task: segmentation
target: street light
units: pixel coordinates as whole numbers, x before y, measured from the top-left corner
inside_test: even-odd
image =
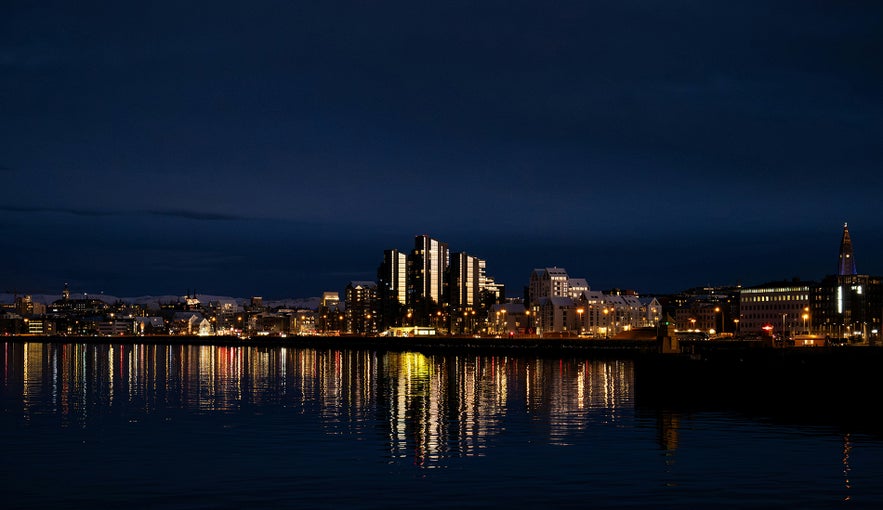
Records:
[[[740,320],[738,319],[733,319],[734,325],[735,334],[738,336],[739,332],[739,324]]]
[[[581,307],[577,309],[577,311],[579,318],[579,334],[582,335],[583,331],[583,327],[582,316],[585,310]]]
[[[804,334],[808,333],[806,328],[807,326],[807,320],[809,316],[806,312],[802,315],[803,321],[803,332]]]
[[[690,318],[689,320],[691,324],[691,331],[695,329],[696,319],[694,318]]]
[[[603,308],[603,312],[605,316],[605,339],[610,337],[609,336],[609,323],[608,316],[609,312],[608,308]]]
[[[725,328],[724,329],[724,324],[723,317],[721,314],[721,333],[723,333]],[[714,310],[715,314],[720,313],[721,311],[720,307],[715,307]],[[715,320],[715,327],[716,325],[716,318]]]

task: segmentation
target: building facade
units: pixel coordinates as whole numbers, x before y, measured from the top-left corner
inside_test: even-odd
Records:
[[[798,280],[774,282],[752,287],[744,288],[740,291],[740,318],[739,327],[742,333],[765,334],[771,334],[775,336],[797,334],[802,328],[805,314],[808,318],[810,314],[814,291],[819,286],[812,282],[802,282]]]
[[[484,269],[484,262],[477,257],[471,256],[464,252],[460,252],[451,255],[448,283],[449,296],[448,303],[454,311],[470,310],[479,307],[481,300],[481,291],[485,282]]]
[[[569,279],[566,269],[555,267],[542,268],[534,269],[530,276],[528,298],[530,304],[532,305],[539,302],[541,298],[562,297],[570,297],[569,292]]]
[[[415,246],[409,259],[408,283],[409,293],[406,305],[413,306],[419,303],[433,303],[437,305],[443,303],[445,295],[445,276],[449,263],[449,252],[447,244],[442,242],[427,235],[420,235],[415,237]]]
[[[379,315],[378,327],[382,330],[392,327],[401,325],[401,311],[407,301],[408,291],[408,264],[407,255],[396,249],[384,250],[383,260],[378,269],[377,276],[378,309]]]
[[[378,302],[377,283],[370,281],[350,281],[345,290],[345,307],[344,312],[346,319],[346,332],[354,334],[377,334],[378,312]]]

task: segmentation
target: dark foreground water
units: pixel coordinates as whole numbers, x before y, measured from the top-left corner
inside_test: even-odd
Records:
[[[0,418],[2,508],[169,508],[173,509],[258,508],[802,508],[883,508],[883,436],[830,423],[785,422],[726,408],[674,410],[636,402],[632,361],[522,356],[435,355],[354,350],[191,346],[15,343],[0,344],[2,414]]]

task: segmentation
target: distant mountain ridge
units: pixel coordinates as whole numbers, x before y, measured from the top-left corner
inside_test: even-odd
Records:
[[[101,293],[97,294],[81,293],[71,293],[70,299],[98,299],[109,304],[120,302],[142,305],[149,309],[159,309],[161,305],[180,302],[184,300],[186,296],[171,295],[128,297],[119,297]],[[282,307],[286,308],[317,309],[321,301],[321,297],[310,297],[308,298],[291,298],[272,300],[264,300],[264,305],[271,308]],[[206,304],[213,301],[234,302],[241,306],[251,303],[251,297],[247,298],[213,295],[198,294],[194,296],[202,303]],[[63,297],[59,294],[29,294],[33,302],[47,305]],[[16,296],[29,295],[26,293],[13,294],[9,293],[0,293],[0,303],[14,303]]]

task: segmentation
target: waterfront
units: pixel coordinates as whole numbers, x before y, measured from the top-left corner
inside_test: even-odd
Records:
[[[875,429],[853,428],[853,423],[786,421],[725,406],[680,407],[648,403],[636,393],[634,360],[578,354],[478,353],[467,350],[429,353],[364,349],[148,344],[14,342],[2,345],[2,411],[4,503],[5,508],[93,508],[123,506],[130,508],[336,508],[473,507],[712,508],[830,507],[879,508],[883,503],[883,438]]]

